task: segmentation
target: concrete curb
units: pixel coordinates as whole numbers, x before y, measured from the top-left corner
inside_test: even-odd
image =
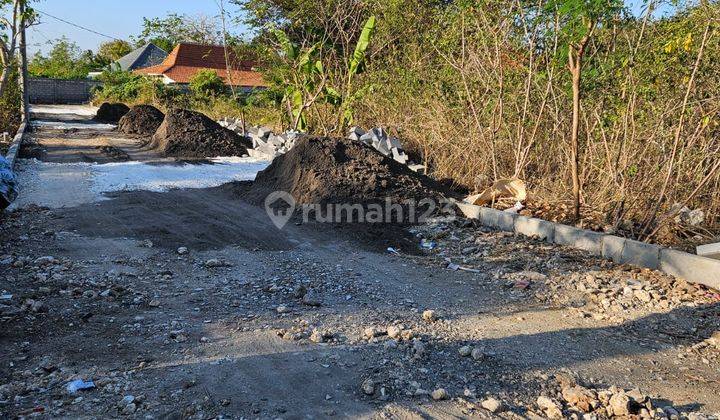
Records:
[[[620,264],[627,264],[661,271],[720,291],[720,261],[629,239],[564,225],[470,204],[457,202],[457,206],[467,218],[480,220],[483,225],[497,229],[536,238],[557,244],[577,248],[613,261]]]
[[[6,154],[6,158],[10,164],[12,169],[14,169],[17,158],[25,133],[27,126],[27,122],[20,123],[20,125],[11,145],[8,150]]]

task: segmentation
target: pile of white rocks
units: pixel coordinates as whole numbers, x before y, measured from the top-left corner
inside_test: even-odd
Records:
[[[249,127],[244,133],[242,121],[238,119],[225,117],[217,122],[222,126],[250,138],[253,144],[253,149],[248,150],[248,154],[252,157],[272,159],[290,150],[302,133],[291,130],[281,134],[274,134],[270,128],[255,126]],[[425,165],[412,163],[405,152],[399,139],[390,135],[382,128],[373,128],[368,131],[356,126],[350,129],[348,139],[365,143],[384,155],[402,164],[407,165],[412,171],[421,172],[425,171]]]
[[[271,130],[266,127],[252,127],[248,129],[247,134],[251,138],[254,148],[248,151],[251,157],[269,157],[271,160],[280,155],[288,152],[295,144],[301,133],[293,131],[289,131],[279,134],[274,134]]]
[[[254,126],[249,127],[243,134],[243,129],[242,120],[225,117],[217,122],[222,126],[248,137],[252,140],[253,148],[248,150],[248,154],[252,157],[263,158],[271,160],[280,155],[285,153],[291,149],[299,137],[301,133],[294,131],[289,131],[279,134],[274,134],[272,130],[268,127]]]
[[[406,165],[417,172],[425,169],[424,165],[417,165],[410,161],[408,156],[405,152],[399,139],[393,136],[389,136],[385,130],[381,128],[373,128],[366,132],[361,128],[356,126],[351,128],[348,137],[352,141],[360,141],[374,148],[379,152],[386,156],[390,157],[399,163]]]

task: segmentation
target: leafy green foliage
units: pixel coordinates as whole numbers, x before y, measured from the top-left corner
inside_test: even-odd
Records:
[[[121,40],[114,40],[112,41],[105,42],[100,45],[97,54],[98,58],[108,63],[115,61],[131,52],[133,49],[129,42]]]
[[[74,43],[64,37],[54,41],[52,48],[46,57],[39,52],[28,62],[28,69],[30,74],[37,77],[44,77],[66,79],[79,79],[86,78],[89,72],[97,68],[101,67],[103,63],[98,61],[92,51],[81,51],[79,47]]]
[[[376,16],[371,16],[366,22],[365,24],[350,61],[349,68],[349,73],[353,75],[361,73],[364,69],[363,67],[367,50],[370,44],[371,38],[375,29],[376,21]]]
[[[172,50],[174,46],[181,42],[193,42],[205,44],[218,44],[222,42],[223,38],[217,18],[202,15],[194,16],[172,13],[162,18],[143,18],[143,29],[139,36],[134,39],[136,46],[141,46],[148,42],[152,42],[157,46],[168,52]]]
[[[102,87],[94,94],[98,99],[132,103],[137,102],[144,102],[151,103],[162,96],[165,86],[158,80],[124,71],[114,70],[106,70],[100,75],[99,80],[103,83]]]
[[[226,87],[222,78],[218,75],[216,71],[208,69],[202,69],[192,76],[189,85],[190,90],[199,96],[211,96],[221,94],[226,91]]]

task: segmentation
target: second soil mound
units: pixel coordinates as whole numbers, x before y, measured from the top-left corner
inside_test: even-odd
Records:
[[[122,103],[110,103],[104,102],[99,108],[94,119],[94,120],[99,122],[113,124],[117,124],[120,119],[130,110],[128,106]]]
[[[418,200],[443,196],[449,197],[453,195],[449,190],[434,180],[414,172],[407,167],[381,154],[363,143],[345,139],[314,137],[307,136],[300,139],[289,152],[274,159],[271,165],[257,175],[255,183],[255,193],[251,198],[255,201],[260,201],[262,194],[271,191],[284,191],[290,193],[298,204],[327,203],[366,203],[381,202],[388,198],[396,204],[410,199]]]
[[[152,136],[162,123],[165,115],[158,109],[150,105],[138,105],[131,108],[130,111],[121,118],[118,123],[118,127],[119,131],[128,134],[135,134],[145,136]]]
[[[225,128],[203,114],[185,109],[172,109],[167,112],[163,121],[153,136],[148,146],[166,156],[190,158],[200,158],[222,156],[241,156],[247,154],[247,149],[253,145],[250,140],[239,135],[233,131]]]

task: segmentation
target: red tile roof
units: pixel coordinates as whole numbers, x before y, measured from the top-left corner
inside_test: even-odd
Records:
[[[193,75],[202,69],[212,69],[224,80],[227,85],[247,87],[263,87],[267,86],[259,72],[253,70],[254,62],[245,60],[239,60],[232,50],[228,50],[228,56],[230,64],[229,73],[226,64],[225,51],[222,46],[195,44],[189,43],[179,43],[161,64],[145,68],[134,70],[135,74],[156,75],[163,75],[178,83],[189,83]]]

